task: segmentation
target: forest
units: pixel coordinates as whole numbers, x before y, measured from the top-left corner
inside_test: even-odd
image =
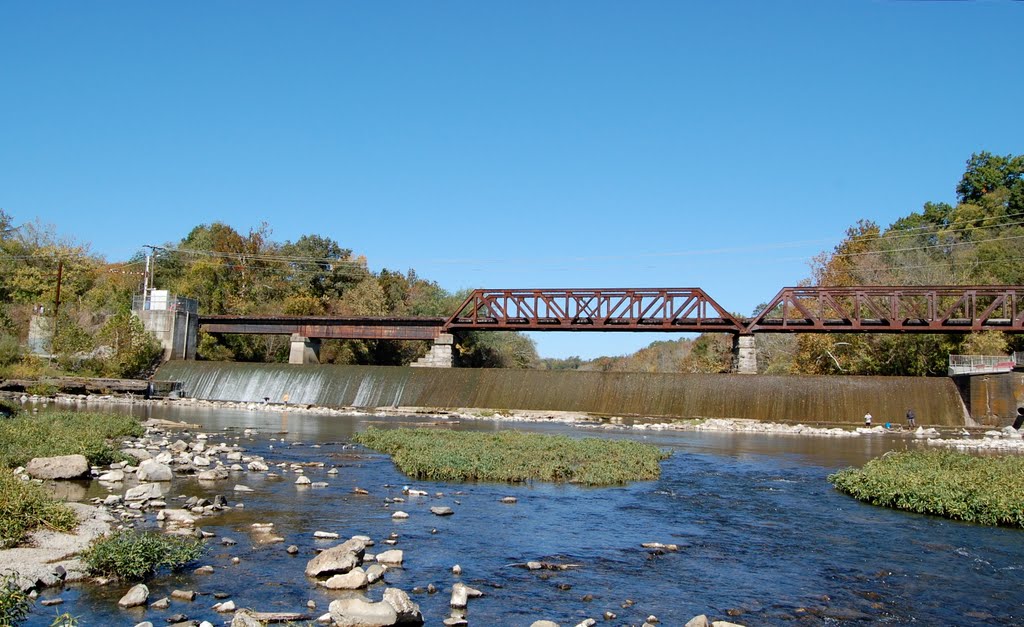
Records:
[[[19,221],[0,208],[0,378],[30,378],[56,374],[129,377],[146,375],[154,367],[160,349],[131,313],[132,298],[142,290],[146,264],[144,251],[125,261],[110,262],[90,252],[88,244],[60,236],[54,226]],[[370,271],[366,260],[344,244],[322,234],[306,234],[293,241],[274,241],[270,224],[255,225],[245,234],[223,222],[197,225],[182,240],[151,248],[152,285],[199,301],[201,314],[409,316],[449,316],[466,295],[450,292],[411,269]],[[805,286],[957,284],[961,285],[1024,284],[1024,256],[1018,252],[1024,237],[1024,155],[972,154],[956,187],[956,204],[929,202],[884,228],[868,218],[857,220],[834,249],[812,259]],[[957,335],[758,334],[758,372],[769,374],[945,375],[948,354],[1001,354],[1024,349],[1024,338],[995,332]],[[729,372],[731,363],[731,336],[707,333],[693,338],[656,342],[627,357],[539,359],[532,339],[518,333],[468,333],[457,338],[456,357],[460,366],[655,372]],[[427,342],[371,340],[325,340],[321,349],[322,363],[406,365],[427,352]],[[217,337],[201,333],[198,351],[201,359],[261,362],[287,362],[287,337],[247,335]],[[52,356],[43,360],[28,353],[25,343],[32,314],[41,311],[53,319]],[[734,312],[742,317],[756,312]]]

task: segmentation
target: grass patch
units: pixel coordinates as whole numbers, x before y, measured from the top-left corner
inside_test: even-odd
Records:
[[[73,511],[61,502],[53,498],[39,485],[19,479],[8,469],[0,468],[0,548],[6,548],[22,541],[28,533],[39,527],[44,527],[61,531],[70,531],[77,526],[78,521]]]
[[[96,540],[80,555],[90,573],[97,575],[112,576],[131,581],[139,581],[153,574],[159,569],[165,567],[175,571],[201,556],[204,546],[201,540],[192,537],[165,535],[159,533],[124,530]]]
[[[135,418],[123,415],[70,412],[55,412],[32,415],[24,414],[12,418],[0,420],[0,466],[13,467],[24,464],[32,458],[74,454],[82,454],[94,465],[107,465],[122,458],[117,443],[111,441],[128,436],[138,437],[146,432]]]
[[[827,478],[837,489],[858,499],[872,504],[981,524],[1024,527],[1024,456],[978,456],[942,450],[889,453],[869,462],[862,469],[848,468],[831,475]]]
[[[656,447],[627,440],[582,439],[511,431],[490,433],[419,429],[371,429],[355,436],[355,441],[369,448],[389,454],[402,472],[416,479],[436,481],[468,481],[523,482],[533,480],[577,483],[587,485],[620,485],[631,481],[652,480],[660,476],[660,461],[669,456]]]

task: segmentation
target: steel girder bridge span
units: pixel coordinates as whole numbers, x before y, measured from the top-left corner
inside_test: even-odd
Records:
[[[762,333],[961,333],[990,330],[1024,334],[1024,286],[875,286],[869,287],[785,287],[756,315],[748,318],[733,315],[700,288],[474,290],[450,318],[365,318],[200,316],[200,326],[209,333],[268,333],[292,335],[292,363],[315,362],[316,342],[326,338],[416,340],[435,340],[430,354],[416,365],[451,366],[452,334],[462,331],[680,332],[722,332],[734,335],[734,369],[739,372],[756,372],[755,334]]]

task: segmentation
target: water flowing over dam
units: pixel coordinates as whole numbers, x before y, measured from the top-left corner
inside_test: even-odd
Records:
[[[215,362],[171,361],[159,368],[157,380],[181,381],[185,396],[208,400],[289,403],[342,407],[415,407],[449,409],[571,411],[602,415],[677,418],[747,418],[768,421],[846,423],[860,423],[866,411],[873,414],[875,424],[901,423],[908,408],[914,409],[921,424],[948,426],[964,425],[968,418],[955,384],[948,378],[899,377],[714,375],[663,373],[623,373],[486,369],[441,369],[369,366],[254,364]]]

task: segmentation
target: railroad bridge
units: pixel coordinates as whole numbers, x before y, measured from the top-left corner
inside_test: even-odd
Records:
[[[729,312],[700,288],[598,289],[480,289],[473,291],[449,318],[440,318],[199,315],[197,327],[209,333],[289,334],[292,340],[290,363],[316,363],[320,339],[350,339],[433,340],[433,347],[415,366],[451,367],[454,336],[465,331],[665,332],[721,332],[733,335],[735,372],[756,373],[755,335],[761,333],[961,333],[990,330],[1024,334],[1024,286],[930,286],[786,287],[779,291],[755,316],[742,318]]]

